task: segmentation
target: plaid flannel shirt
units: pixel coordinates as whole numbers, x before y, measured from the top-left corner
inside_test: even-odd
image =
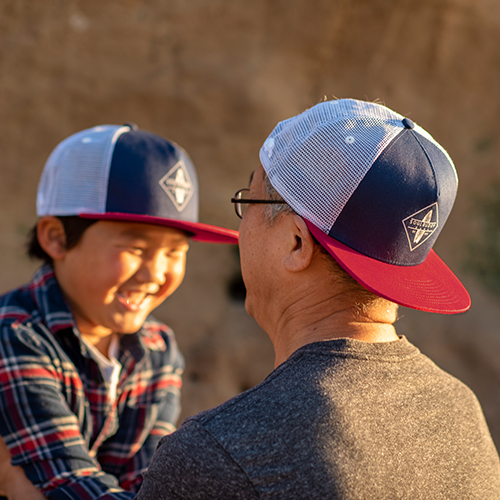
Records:
[[[122,366],[116,401],[111,403],[108,396],[108,388],[97,363],[83,342],[51,267],[46,265],[39,269],[30,283],[0,297],[0,433],[11,452],[13,465],[22,466],[27,476],[48,498],[81,500],[102,499],[131,499],[141,485],[143,472],[147,467],[161,437],[175,430],[174,424],[180,412],[179,393],[184,361],[177,347],[172,331],[162,324],[150,318],[136,334],[121,336],[118,359]]]

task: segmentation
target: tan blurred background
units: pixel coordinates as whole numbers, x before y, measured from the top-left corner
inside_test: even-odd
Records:
[[[449,317],[402,309],[398,329],[440,365],[470,385],[480,398],[495,441],[500,446],[500,298],[486,291],[477,275],[464,269],[468,244],[478,238],[481,224],[476,205],[499,178],[500,98],[500,2],[494,0],[83,0],[1,0],[0,13],[0,293],[29,279],[36,266],[22,252],[26,233],[35,221],[35,193],[41,169],[52,148],[67,135],[96,124],[136,122],[140,127],[171,138],[186,148],[197,166],[201,185],[201,221],[236,228],[239,224],[229,200],[235,191],[247,185],[250,172],[258,166],[258,148],[277,122],[332,96],[379,100],[422,125],[443,144],[455,161],[461,182],[457,203],[436,248],[470,289],[474,306],[467,314]],[[193,244],[190,252],[187,277],[180,290],[159,309],[156,315],[174,328],[187,362],[183,399],[183,418],[219,403],[261,381],[273,367],[273,351],[266,336],[246,313],[238,289],[238,255],[235,247]]]

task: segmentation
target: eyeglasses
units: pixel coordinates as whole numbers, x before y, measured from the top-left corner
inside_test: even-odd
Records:
[[[250,204],[279,204],[286,205],[286,202],[277,200],[261,200],[244,198],[249,196],[249,191],[248,187],[243,189],[239,190],[231,200],[235,207],[235,211],[237,216],[241,219],[249,203]]]

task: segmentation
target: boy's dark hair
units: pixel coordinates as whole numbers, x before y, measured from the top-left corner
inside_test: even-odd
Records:
[[[75,216],[57,216],[61,221],[63,225],[66,237],[66,249],[69,250],[75,247],[80,240],[85,230],[97,221],[96,219],[86,219]],[[28,256],[32,259],[39,259],[48,264],[52,264],[52,259],[41,247],[37,237],[37,229],[38,223],[36,223],[29,233],[26,246]]]

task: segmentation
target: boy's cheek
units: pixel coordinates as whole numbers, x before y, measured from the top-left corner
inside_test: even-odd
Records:
[[[113,276],[116,281],[125,281],[135,274],[141,266],[141,258],[130,254],[126,252],[119,252],[111,257],[106,263],[105,266],[108,270],[110,277]]]
[[[105,292],[110,296],[115,294],[117,290],[135,275],[139,267],[136,262],[126,258],[121,258],[110,262],[106,265],[94,270],[96,282],[96,288],[100,288],[101,294]]]
[[[166,278],[165,284],[161,288],[159,294],[163,293],[164,296],[161,301],[162,302],[178,288],[182,282],[184,278],[185,274],[185,267],[186,261],[184,257],[184,259],[171,263],[171,272],[167,273]]]
[[[157,294],[152,298],[150,312],[160,305],[177,289],[181,282],[175,283],[169,280],[167,280],[164,285],[163,284]]]
[[[185,275],[186,265],[186,259],[185,257],[174,263],[173,269],[174,269],[173,275],[175,276],[175,279],[179,285],[182,281]]]

